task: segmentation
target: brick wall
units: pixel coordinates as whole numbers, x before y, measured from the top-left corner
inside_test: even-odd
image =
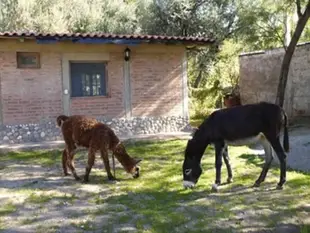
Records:
[[[183,51],[175,52],[169,52],[169,50],[165,53],[142,53],[138,51],[136,53],[132,53],[130,62],[131,82],[132,116],[136,117],[147,116],[178,116],[182,115],[182,65]],[[110,60],[108,63],[108,86],[110,97],[93,97],[71,98],[71,114],[84,114],[98,117],[102,116],[109,117],[124,117],[123,90],[123,68],[124,62],[122,53],[110,53]]]
[[[123,54],[119,53],[110,53],[110,59],[107,65],[108,75],[108,89],[109,97],[77,97],[71,98],[71,104],[70,109],[71,115],[77,114],[88,115],[95,117],[120,117],[124,116],[123,95]]]
[[[168,50],[164,53],[140,53],[133,55],[131,66],[131,76],[132,98],[132,116],[159,116],[163,115],[168,116],[178,116],[182,115],[182,67],[183,51],[172,52]]]
[[[50,119],[55,117],[62,112],[61,73],[61,57],[59,53],[41,53],[41,69],[17,69],[16,58],[16,52],[1,52],[0,55],[1,62],[0,67],[2,103],[3,124],[26,123],[32,123],[37,122],[43,119]]]
[[[62,65],[63,53],[74,53],[72,51],[98,53],[102,52],[109,53],[108,70],[108,97],[76,97],[70,99],[70,114],[81,114],[96,117],[124,117],[124,94],[123,76],[124,69],[123,48],[119,46],[107,47],[101,46],[71,45],[67,47],[62,44],[56,45],[38,45],[32,42],[23,43],[15,42],[7,47],[0,45],[0,57],[1,99],[3,124],[37,123],[39,121],[54,120],[57,115],[63,114],[62,71]],[[182,75],[182,65],[184,48],[179,46],[151,45],[132,48],[132,53],[130,63],[131,78],[132,112],[133,117],[150,116],[183,116]],[[41,69],[17,69],[16,58],[16,51],[26,51],[40,51]]]
[[[247,54],[240,56],[240,88],[242,103],[251,103],[264,100],[265,101],[275,102],[278,82],[282,59],[283,59],[284,53],[283,49],[276,49],[254,54]],[[310,94],[309,90],[310,84],[310,44],[305,44],[297,46],[291,62],[285,97],[284,107],[290,117],[306,116],[310,116]]]

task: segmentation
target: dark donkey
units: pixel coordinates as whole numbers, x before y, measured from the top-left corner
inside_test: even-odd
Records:
[[[57,116],[57,125],[61,128],[66,146],[67,147],[63,150],[62,159],[63,170],[65,175],[69,175],[67,167],[68,166],[76,180],[81,179],[76,173],[74,163],[74,157],[77,147],[80,146],[88,148],[88,164],[87,164],[84,178],[84,182],[88,182],[89,178],[89,174],[95,161],[95,155],[97,151],[100,151],[109,180],[113,180],[115,179],[110,170],[108,155],[108,150],[111,150],[117,159],[122,165],[127,172],[131,174],[134,178],[138,178],[140,173],[140,168],[137,166],[141,159],[136,160],[128,155],[124,146],[111,128],[95,119],[79,115],[74,115],[69,117],[64,115]]]
[[[260,141],[264,147],[265,151],[265,162],[261,174],[253,186],[258,187],[264,181],[270,166],[273,159],[272,147],[280,160],[280,180],[276,189],[282,189],[283,185],[286,181],[286,153],[289,149],[289,139],[287,125],[287,116],[283,109],[272,103],[261,102],[256,104],[251,104],[218,110],[212,113],[199,127],[194,133],[192,139],[189,140],[185,151],[185,158],[183,164],[183,184],[185,188],[193,188],[197,182],[202,172],[200,162],[206,148],[209,144],[214,144],[215,148],[215,155],[216,177],[213,189],[217,189],[217,185],[221,185],[221,176],[222,156],[226,165],[228,173],[228,183],[232,182],[232,171],[228,154],[227,145],[233,145],[235,146],[251,144]],[[281,127],[284,126],[284,133],[283,144],[285,153],[279,141]]]

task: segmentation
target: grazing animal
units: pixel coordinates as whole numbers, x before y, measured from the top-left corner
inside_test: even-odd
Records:
[[[260,141],[264,147],[265,151],[265,162],[260,175],[253,186],[258,187],[264,181],[273,159],[272,147],[280,160],[280,180],[277,185],[277,189],[282,189],[283,185],[286,181],[286,156],[285,152],[289,152],[289,138],[287,126],[287,116],[283,109],[273,103],[261,102],[255,104],[251,104],[222,109],[215,111],[202,123],[194,133],[192,139],[188,140],[185,152],[185,158],[183,164],[183,184],[185,188],[193,188],[197,182],[202,172],[200,162],[206,148],[209,144],[214,144],[215,148],[215,158],[216,176],[215,183],[212,187],[216,187],[221,184],[221,178],[222,156],[228,172],[228,183],[232,182],[232,171],[228,154],[227,145],[235,145],[233,146],[248,145]],[[280,131],[284,125],[284,135],[283,142],[284,150],[279,141]]]
[[[241,101],[239,96],[238,95],[228,94],[224,96],[224,106],[228,108],[235,106],[237,106],[241,105]]]
[[[95,119],[86,117],[86,116],[77,115],[69,116],[61,115],[56,118],[57,125],[61,128],[66,147],[63,151],[62,156],[62,163],[64,175],[69,175],[68,170],[68,166],[76,180],[80,180],[80,179],[75,170],[74,162],[73,160],[78,146],[88,148],[88,162],[86,168],[84,179],[84,182],[88,182],[89,178],[89,174],[95,161],[95,155],[97,151],[100,151],[107,174],[109,180],[113,180],[116,178],[111,174],[108,154],[108,150],[111,150],[117,159],[128,173],[132,174],[133,178],[138,178],[140,173],[140,168],[137,166],[140,161],[130,157],[126,151],[124,146],[120,141],[111,128]]]

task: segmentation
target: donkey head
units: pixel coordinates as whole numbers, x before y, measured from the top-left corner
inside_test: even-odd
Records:
[[[196,151],[192,150],[192,142],[190,139],[187,144],[186,150],[185,153],[185,158],[184,160],[182,170],[183,168],[183,184],[184,188],[193,188],[196,184],[202,172],[202,170],[200,164],[200,160],[196,158],[194,152]]]
[[[199,162],[194,159],[196,158],[185,158],[184,162],[183,163],[183,184],[184,188],[193,188],[196,184],[202,172],[202,170]]]

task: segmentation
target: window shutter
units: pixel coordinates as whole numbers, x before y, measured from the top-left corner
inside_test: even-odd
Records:
[[[105,78],[106,72],[106,68],[107,67],[103,66],[103,70],[102,70],[101,74],[100,78],[101,76],[101,83],[100,94],[102,95],[106,95],[106,76]]]
[[[106,70],[105,63],[70,63],[71,86],[71,97],[86,96],[91,96],[106,95],[107,91],[106,90]],[[83,92],[83,88],[87,88],[88,93]],[[88,77],[86,83],[86,77]]]
[[[73,97],[82,96],[83,96],[82,87],[82,79],[78,63],[71,63],[71,94]]]

